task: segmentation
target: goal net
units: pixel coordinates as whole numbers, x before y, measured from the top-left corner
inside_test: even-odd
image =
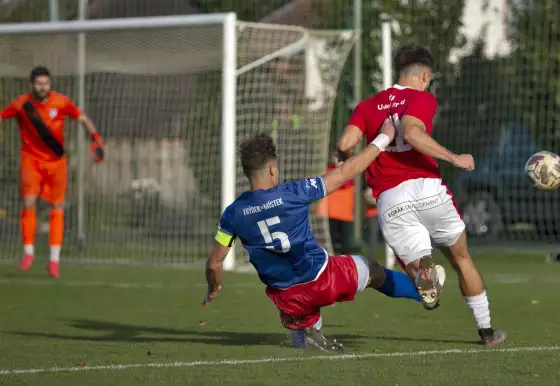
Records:
[[[434,121],[434,137],[453,152],[473,154],[476,164],[476,170],[466,173],[445,162],[440,163],[443,179],[452,191],[458,207],[462,213],[470,245],[502,251],[560,251],[560,189],[549,191],[536,189],[525,172],[525,165],[532,154],[542,150],[560,153],[560,30],[557,23],[560,12],[560,3],[551,1],[509,1],[493,0],[485,2],[455,2],[455,11],[451,12],[443,7],[423,10],[421,16],[414,7],[402,10],[403,14],[390,15],[390,19],[383,23],[384,71],[391,70],[391,55],[395,53],[398,45],[408,42],[411,38],[431,49],[434,59],[434,81],[429,90],[438,98],[439,106]]]
[[[48,23],[18,29],[11,25],[0,27],[0,93],[4,105],[19,94],[28,92],[28,72],[34,65],[45,65],[52,71],[54,89],[72,97],[93,120],[105,141],[107,158],[101,166],[89,160],[87,138],[74,122],[69,122],[66,137],[69,162],[64,259],[79,258],[85,261],[114,261],[195,264],[206,258],[213,245],[213,237],[223,206],[248,187],[234,152],[240,140],[257,131],[269,131],[275,139],[279,154],[282,180],[300,179],[322,173],[327,161],[331,116],[340,74],[354,40],[350,31],[312,31],[297,27],[237,22],[231,31],[225,31],[227,15],[196,16]],[[0,132],[0,145],[4,160],[0,168],[0,241],[3,259],[19,258],[21,251],[19,224],[19,135],[15,121],[8,121]],[[38,207],[37,254],[47,254],[49,207],[42,205]],[[330,248],[328,224],[312,213],[312,226],[322,244]],[[229,107],[223,104],[227,87],[234,87]],[[243,260],[241,248],[237,248],[237,261]]]

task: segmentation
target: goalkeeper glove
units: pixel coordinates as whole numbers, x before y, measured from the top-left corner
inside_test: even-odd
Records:
[[[104,159],[105,154],[104,149],[103,142],[99,134],[100,133],[94,132],[96,133],[91,134],[92,143],[90,149],[90,154],[94,159],[96,163],[102,163]]]

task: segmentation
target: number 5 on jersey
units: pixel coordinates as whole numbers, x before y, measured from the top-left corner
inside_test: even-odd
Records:
[[[390,146],[385,149],[385,151],[392,152],[404,152],[412,150],[412,146],[404,141],[404,136],[403,127],[398,114],[393,114],[392,120],[397,132],[395,139],[395,146]]]
[[[257,223],[264,239],[266,244],[267,249],[275,250],[284,253],[290,252],[291,246],[287,233],[282,232],[274,232],[270,233],[269,227],[280,224],[280,218],[277,216],[275,216],[259,222]],[[279,240],[281,244],[281,250],[276,249],[273,244],[274,240]]]

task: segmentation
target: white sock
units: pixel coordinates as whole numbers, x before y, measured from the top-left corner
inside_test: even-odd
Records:
[[[24,245],[24,253],[25,255],[29,255],[34,256],[34,246],[32,245]]]
[[[54,245],[50,247],[50,261],[53,262],[59,262],[60,258],[60,256],[61,246]]]
[[[489,308],[489,304],[487,296],[486,291],[485,291],[479,295],[467,297],[467,296],[464,297],[468,307],[470,308],[473,314],[473,319],[475,320],[478,329],[482,329],[491,328],[491,320]]]

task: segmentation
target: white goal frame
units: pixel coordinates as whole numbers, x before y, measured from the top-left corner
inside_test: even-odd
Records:
[[[127,18],[30,23],[0,24],[0,35],[21,35],[75,33],[79,35],[77,56],[78,70],[78,104],[84,109],[86,63],[86,42],[85,35],[89,32],[102,32],[129,30],[165,29],[175,27],[201,25],[223,25],[223,58],[221,84],[221,171],[221,207],[222,211],[235,200],[236,190],[236,91],[237,69],[237,18],[235,13],[215,13],[213,14],[150,17],[140,18]],[[84,194],[84,177],[78,179],[78,237],[81,243],[85,241]],[[86,148],[84,136],[79,136],[78,151],[78,176],[83,175],[85,171]],[[224,263],[224,269],[232,271],[235,267],[235,257],[233,248]]]

